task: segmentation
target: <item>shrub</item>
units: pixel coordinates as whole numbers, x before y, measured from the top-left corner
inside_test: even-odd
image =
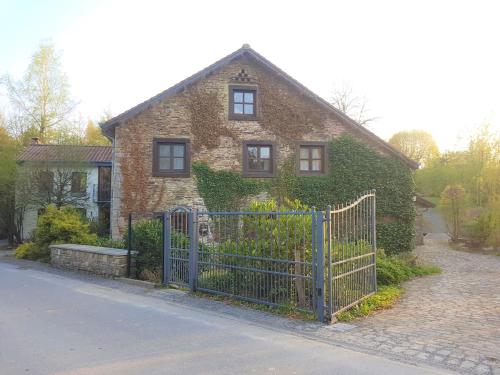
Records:
[[[45,213],[39,217],[35,234],[35,243],[41,247],[56,243],[65,243],[86,244],[95,242],[97,236],[94,234],[90,234],[89,225],[82,217],[80,213],[74,208],[70,206],[65,206],[59,209],[54,205],[49,205],[46,209]]]
[[[70,206],[65,206],[59,209],[54,205],[48,205],[43,215],[38,218],[37,227],[34,232],[33,238],[33,242],[29,242],[20,246],[16,249],[15,256],[19,258],[37,260],[48,261],[50,257],[49,245],[59,243],[94,244],[97,238],[96,235],[90,233],[88,224],[79,211]]]
[[[407,281],[414,277],[440,273],[439,267],[429,265],[417,264],[416,258],[397,256],[386,256],[380,253],[377,257],[377,283],[382,286],[391,285],[398,285],[405,281]]]
[[[97,237],[95,241],[93,243],[89,243],[89,245],[104,247],[122,249],[126,249],[126,245],[125,241],[121,239],[117,240],[110,237]]]
[[[144,276],[144,270],[149,270],[149,272],[154,274],[161,270],[162,264],[163,239],[162,234],[162,230],[163,226],[161,220],[149,219],[144,219],[132,226],[131,250],[137,251],[136,260],[137,273],[139,277]],[[123,240],[125,244],[128,240],[128,233],[125,233]]]
[[[15,251],[15,257],[19,259],[38,260],[48,261],[50,255],[48,247],[41,247],[36,244],[32,242],[26,242],[17,247]]]
[[[379,289],[377,293],[367,298],[353,308],[337,315],[337,319],[340,321],[349,321],[353,319],[366,316],[378,310],[390,308],[400,296],[403,289],[397,286],[384,286]]]

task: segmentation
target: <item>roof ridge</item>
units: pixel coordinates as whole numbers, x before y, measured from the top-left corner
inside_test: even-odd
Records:
[[[84,145],[66,144],[29,144],[25,147],[36,146],[58,146],[77,147],[97,147],[108,148],[112,148],[112,146],[98,145]]]
[[[220,59],[214,63],[183,80],[154,96],[144,101],[112,118],[100,125],[103,131],[105,132],[120,124],[119,122],[141,112],[155,102],[161,100],[193,83],[216,70],[226,63],[238,57],[248,54],[262,64],[266,66],[298,89],[303,91],[336,115],[356,130],[368,137],[373,139],[388,151],[396,155],[404,162],[412,168],[418,168],[418,163],[405,155],[371,131],[360,124],[339,110],[326,100],[318,95],[258,53],[248,45],[247,44],[232,53]]]

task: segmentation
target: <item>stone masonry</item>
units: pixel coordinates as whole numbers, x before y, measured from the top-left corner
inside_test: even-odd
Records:
[[[68,244],[50,245],[50,251],[51,265],[57,268],[88,273],[109,277],[125,277],[127,274],[127,250],[84,245]]]
[[[295,146],[297,141],[328,141],[335,137],[347,132],[383,153],[389,152],[368,137],[345,123],[319,104],[311,100],[285,80],[254,60],[243,56],[213,72],[187,89],[151,106],[117,126],[114,135],[114,152],[112,186],[112,203],[111,224],[113,237],[119,238],[126,227],[128,211],[162,211],[177,205],[183,205],[204,209],[204,204],[199,195],[193,173],[188,177],[152,177],[153,138],[188,138],[193,144],[194,136],[191,127],[189,94],[193,90],[210,95],[216,93],[224,112],[220,114],[222,125],[235,136],[219,136],[217,147],[209,149],[203,145],[197,152],[191,147],[191,162],[205,161],[212,169],[242,172],[242,142],[246,140],[275,141],[277,148],[277,160],[278,166],[295,153]],[[263,118],[258,115],[255,121],[236,121],[228,119],[229,95],[229,84],[243,69],[250,78],[250,83],[257,86],[271,82],[273,91],[279,93],[280,98],[292,112],[297,100],[311,107],[307,112],[315,113],[314,118],[322,118],[321,123],[316,126],[308,126],[307,132],[299,138],[292,136],[281,136],[262,125]],[[128,163],[127,169],[141,175],[140,180],[128,185],[126,180],[134,177],[124,175],[124,163]],[[126,187],[132,185],[135,190],[134,194],[125,194]],[[136,203],[143,198],[147,203],[146,207],[141,207]],[[259,100],[266,100],[257,94],[257,113],[259,114]],[[283,124],[284,132],[287,124]]]

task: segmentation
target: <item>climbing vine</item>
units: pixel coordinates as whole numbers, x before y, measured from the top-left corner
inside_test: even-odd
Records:
[[[349,136],[343,136],[331,141],[329,148],[329,161],[330,169],[327,176],[299,177],[295,174],[295,157],[290,157],[281,164],[276,178],[269,180],[246,179],[233,172],[213,171],[205,164],[197,164],[193,167],[199,191],[209,209],[230,208],[241,208],[240,204],[250,196],[265,191],[281,202],[285,198],[299,199],[303,203],[321,210],[327,206],[345,202],[354,199],[359,193],[372,189],[377,189],[378,246],[385,249],[388,254],[410,251],[414,244],[414,226],[415,210],[413,199],[415,192],[412,171],[400,161],[392,157],[380,154],[362,143]]]
[[[193,164],[192,169],[196,177],[197,185],[199,193],[208,209],[212,211],[225,210],[235,210],[241,207],[246,198],[252,195],[256,195],[265,189],[263,183],[258,180],[250,179],[246,179],[233,172],[227,171],[214,171],[205,163],[199,162]]]
[[[283,139],[289,141],[300,139],[306,134],[311,132],[311,129],[323,127],[326,116],[323,111],[318,110],[318,106],[312,99],[307,96],[302,94],[298,96],[293,91],[282,89],[283,83],[272,77],[267,77],[259,83],[259,94],[261,98],[259,101],[260,111],[260,125]]]
[[[187,95],[188,101],[188,108],[190,117],[191,131],[194,137],[193,142],[193,149],[196,151],[200,150],[203,145],[208,149],[212,149],[219,146],[220,136],[226,136],[237,140],[236,134],[230,129],[225,126],[222,117],[224,112],[224,108],[219,99],[216,92],[202,92],[198,89],[193,88]]]

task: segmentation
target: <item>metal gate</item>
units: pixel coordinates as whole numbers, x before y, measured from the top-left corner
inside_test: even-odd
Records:
[[[328,207],[326,212],[327,268],[327,316],[333,316],[357,304],[365,298],[375,293],[377,288],[376,273],[376,199],[375,190],[371,190],[353,201],[345,204],[337,205],[333,208]]]
[[[273,306],[285,306],[314,313],[317,319],[321,321],[349,308],[376,291],[375,253],[376,249],[375,217],[375,191],[370,191],[352,202],[322,211],[311,211],[233,212],[201,212],[184,207],[179,207],[163,213],[163,284],[171,283],[201,291]]]

